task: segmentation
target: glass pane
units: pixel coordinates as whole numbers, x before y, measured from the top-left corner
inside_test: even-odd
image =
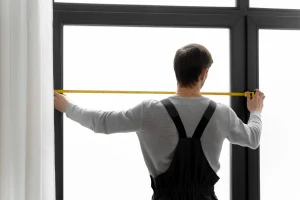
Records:
[[[64,26],[64,89],[141,90],[176,91],[176,80],[173,68],[173,59],[177,49],[189,43],[200,43],[207,47],[213,55],[214,63],[204,87],[202,91],[217,91],[224,92],[230,90],[229,69],[229,29],[181,28],[122,27],[98,26]],[[102,199],[151,199],[152,193],[149,174],[144,161],[136,133],[113,134],[111,135],[97,134],[64,117],[64,200],[87,199],[91,200]],[[67,94],[79,106],[104,110],[123,110],[134,106],[146,99],[153,99],[160,100],[170,95],[144,95],[138,94],[134,95],[122,94]],[[222,169],[217,173],[221,178],[216,187],[216,194],[224,200],[229,200],[229,191],[230,164],[229,143],[225,139],[220,160]],[[229,96],[210,96],[213,100],[229,105]]]
[[[107,4],[121,4],[142,5],[159,5],[178,6],[198,6],[219,7],[236,7],[235,0],[55,0],[55,2],[76,3],[80,3]]]
[[[300,95],[298,91],[299,87],[299,69],[300,63],[299,59],[300,31],[282,30],[259,30],[259,56],[260,58],[259,63],[260,67],[259,74],[260,89],[265,92],[266,97],[264,105],[263,116],[263,130],[260,149],[261,179],[261,199],[264,200],[300,199],[299,186],[298,182],[300,178],[299,142],[300,138],[298,127],[300,109],[298,105]]]
[[[287,9],[300,9],[300,1],[298,0],[250,0],[250,7],[261,8],[270,8]]]

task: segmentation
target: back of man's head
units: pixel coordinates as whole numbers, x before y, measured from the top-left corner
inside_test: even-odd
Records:
[[[212,65],[213,61],[212,57],[209,51],[203,46],[199,44],[189,44],[177,50],[174,60],[174,69],[176,77],[178,84],[182,87],[191,87],[195,86],[198,81],[198,77],[200,76],[202,70],[206,68],[208,68]]]

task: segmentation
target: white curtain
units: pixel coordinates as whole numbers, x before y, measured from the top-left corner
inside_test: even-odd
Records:
[[[53,0],[0,0],[0,200],[55,200],[54,153],[54,140],[53,95],[52,26],[52,6]]]

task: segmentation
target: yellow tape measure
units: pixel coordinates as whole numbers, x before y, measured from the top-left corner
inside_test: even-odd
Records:
[[[114,94],[176,94],[176,92],[166,91],[131,91],[107,90],[55,90],[55,92],[60,93],[95,93]],[[246,97],[247,96],[246,92],[242,93],[232,92],[201,92],[201,94],[206,95],[221,95],[238,96],[242,96]],[[250,96],[254,96],[254,92],[250,92]]]

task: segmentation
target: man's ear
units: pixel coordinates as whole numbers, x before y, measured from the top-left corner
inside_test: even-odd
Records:
[[[209,68],[206,68],[206,77],[207,77],[209,70]]]
[[[208,74],[208,68],[204,68],[201,72],[200,76],[200,80],[204,80],[204,77],[205,79],[207,72]]]

